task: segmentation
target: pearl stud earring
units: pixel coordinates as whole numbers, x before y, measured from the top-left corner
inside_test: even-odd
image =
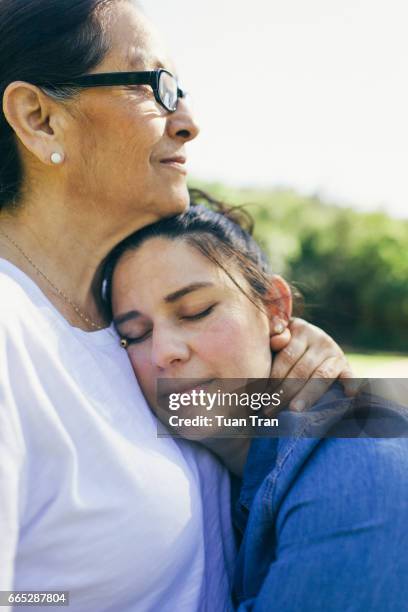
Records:
[[[60,164],[63,160],[63,155],[57,152],[53,152],[51,155],[51,162],[54,164]]]

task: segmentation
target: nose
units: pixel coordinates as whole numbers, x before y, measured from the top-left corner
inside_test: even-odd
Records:
[[[185,362],[189,359],[190,353],[189,347],[182,337],[173,329],[165,329],[154,329],[152,337],[152,351],[151,356],[153,365],[162,370],[168,369],[181,364]]]
[[[186,142],[193,140],[198,135],[200,130],[198,125],[195,120],[190,106],[185,98],[179,98],[176,111],[168,115],[167,128],[168,132],[171,138],[180,139]]]

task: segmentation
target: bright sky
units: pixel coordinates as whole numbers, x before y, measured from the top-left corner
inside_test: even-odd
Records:
[[[144,0],[144,9],[164,34],[184,85],[193,95],[194,107],[202,130],[198,139],[190,145],[190,172],[194,176],[211,180],[218,179],[236,185],[290,186],[306,193],[318,193],[335,201],[354,204],[361,209],[381,207],[394,215],[408,217],[408,84],[408,3],[404,0],[245,0]]]

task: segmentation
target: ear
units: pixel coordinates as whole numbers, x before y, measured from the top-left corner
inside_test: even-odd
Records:
[[[271,333],[276,333],[276,328],[277,324],[282,324],[283,327],[281,331],[287,326],[292,315],[292,294],[288,284],[280,275],[273,275],[270,279],[270,287],[266,299],[266,307],[269,320]]]
[[[5,90],[3,98],[3,111],[8,122],[23,145],[42,162],[51,165],[51,153],[60,151],[63,147],[58,128],[61,122],[59,117],[60,113],[57,105],[37,87],[22,81],[16,81],[9,84]]]

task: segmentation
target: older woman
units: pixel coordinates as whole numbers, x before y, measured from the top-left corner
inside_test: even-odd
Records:
[[[227,473],[206,450],[156,437],[156,422],[147,407],[100,300],[98,288],[103,260],[115,244],[137,229],[184,210],[188,204],[185,145],[199,132],[175,78],[171,63],[155,31],[135,4],[128,0],[3,0],[0,4],[0,83],[4,107],[0,119],[0,289],[1,293],[0,344],[0,590],[69,590],[71,610],[94,612],[105,610],[213,610],[214,599],[221,610],[229,605],[230,568],[235,553],[229,515],[229,483]],[[339,347],[319,330],[297,322],[276,372],[309,375],[319,368],[333,376],[348,370]]]

